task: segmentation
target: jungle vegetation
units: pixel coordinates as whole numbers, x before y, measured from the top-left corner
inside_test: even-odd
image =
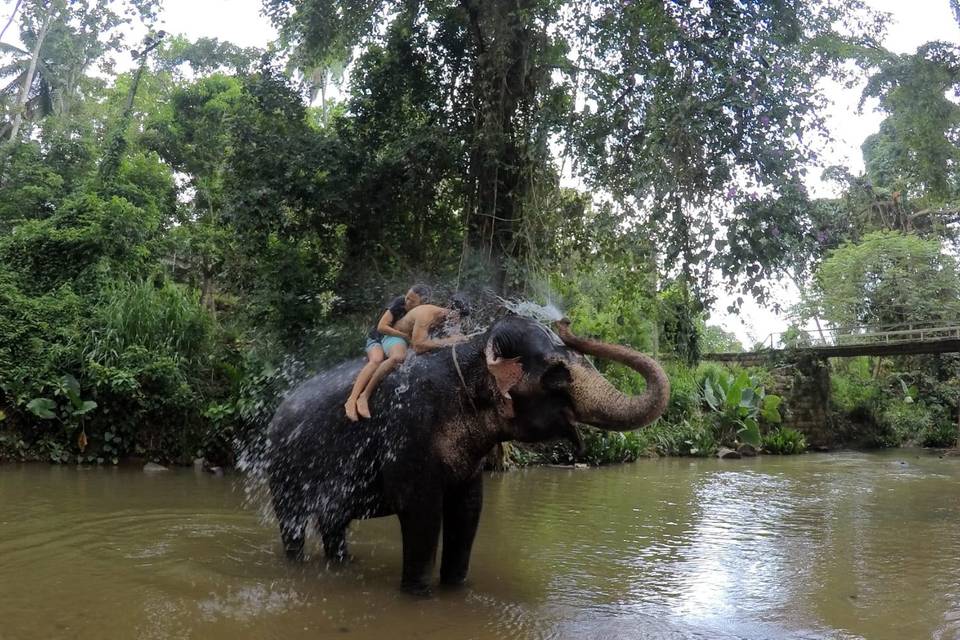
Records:
[[[748,297],[767,303],[770,284],[788,278],[803,294],[791,317],[830,326],[959,321],[958,224],[960,220],[960,47],[931,41],[912,54],[892,54],[880,45],[886,21],[858,0],[655,2],[523,0],[396,1],[264,0],[264,12],[282,34],[266,51],[154,31],[158,0],[20,0],[0,40],[0,458],[112,464],[130,455],[183,463],[199,456],[230,462],[236,442],[259,430],[283,391],[312,371],[358,353],[379,304],[418,279],[446,289],[558,302],[581,332],[655,352],[668,361],[673,385],[670,410],[656,426],[639,434],[588,434],[587,461],[630,460],[644,454],[705,455],[744,437],[747,415],[726,415],[714,391],[736,385],[762,393],[768,371],[729,372],[698,363],[702,353],[744,348],[708,320],[719,286],[735,293],[734,309]],[[950,444],[956,413],[960,360],[946,355],[833,363],[836,411],[851,420],[863,445]],[[806,187],[827,137],[823,80],[866,81],[863,100],[886,114],[881,129],[862,143],[866,172],[827,167],[841,197],[816,200]],[[771,452],[802,451],[802,439],[760,408],[748,417]],[[627,392],[643,382],[613,366],[605,373]],[[571,452],[554,449],[512,454],[566,462]]]

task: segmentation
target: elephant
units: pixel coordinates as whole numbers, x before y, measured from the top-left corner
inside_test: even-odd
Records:
[[[626,431],[650,424],[662,414],[669,399],[669,379],[654,359],[626,347],[575,336],[567,319],[555,323],[555,332],[535,320],[510,315],[497,321],[484,333],[456,345],[413,358],[385,380],[370,404],[374,418],[354,424],[344,415],[343,403],[361,361],[349,361],[303,382],[280,404],[267,430],[265,460],[272,505],[278,521],[285,553],[291,560],[303,560],[306,528],[314,523],[329,561],[347,561],[346,529],[352,520],[398,515],[402,539],[402,589],[416,594],[430,594],[436,553],[442,531],[441,585],[459,585],[465,581],[482,505],[482,469],[484,459],[494,446],[505,441],[536,442],[565,438],[582,448],[576,425],[580,422],[607,430]],[[584,358],[585,354],[620,362],[643,374],[647,389],[634,397],[620,393]]]

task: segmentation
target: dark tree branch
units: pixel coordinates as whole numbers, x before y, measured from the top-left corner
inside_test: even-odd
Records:
[[[484,54],[486,50],[486,45],[482,30],[480,23],[479,9],[472,0],[460,0],[460,4],[467,12],[471,28],[474,34],[479,54]]]
[[[3,36],[12,23],[23,0],[17,0],[12,12],[8,20],[0,33],[0,41],[2,41]]]

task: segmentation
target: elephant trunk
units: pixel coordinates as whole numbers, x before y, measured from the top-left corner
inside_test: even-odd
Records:
[[[579,421],[607,430],[626,431],[648,425],[658,418],[664,411],[669,400],[670,384],[666,373],[655,360],[630,348],[576,336],[569,330],[570,320],[564,319],[556,324],[557,333],[567,346],[581,353],[622,363],[641,374],[646,382],[646,390],[640,396],[632,396],[621,393],[595,370],[579,365],[571,367],[572,386],[571,391]]]

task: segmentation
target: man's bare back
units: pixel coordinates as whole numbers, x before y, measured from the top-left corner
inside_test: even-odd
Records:
[[[460,333],[446,338],[430,339],[430,332],[443,324],[454,311],[450,309],[430,304],[423,304],[408,312],[393,327],[409,336],[411,347],[418,353],[422,353],[441,347],[461,342],[465,339]]]

